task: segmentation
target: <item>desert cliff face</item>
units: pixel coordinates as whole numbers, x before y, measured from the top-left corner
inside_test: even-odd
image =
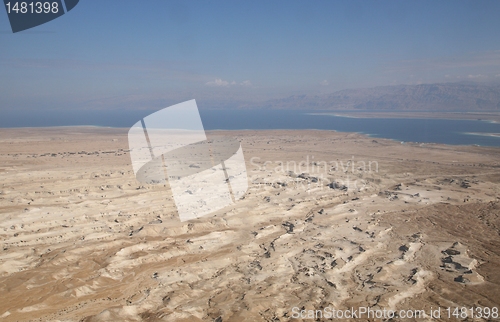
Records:
[[[2,244],[0,259],[0,318],[6,321],[48,320],[73,321],[289,321],[294,307],[307,309],[365,307],[400,310],[466,306],[500,307],[500,150],[496,148],[408,144],[354,134],[323,131],[240,131],[215,133],[233,136],[240,140],[245,154],[250,187],[244,198],[232,206],[195,220],[180,223],[168,185],[144,185],[136,181],[130,164],[126,129],[72,128],[0,130],[0,233]]]

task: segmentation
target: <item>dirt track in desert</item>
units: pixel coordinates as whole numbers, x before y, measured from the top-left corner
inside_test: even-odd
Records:
[[[500,148],[407,143],[372,138],[357,134],[322,131],[235,131],[210,133],[237,137],[244,149],[250,187],[244,198],[233,205],[196,220],[180,223],[168,185],[147,185],[137,182],[131,167],[126,129],[76,128],[0,129],[0,233],[2,249],[0,255],[0,320],[7,321],[287,321],[292,318],[292,307],[306,309],[365,307],[393,309],[423,309],[467,306],[500,307]]]

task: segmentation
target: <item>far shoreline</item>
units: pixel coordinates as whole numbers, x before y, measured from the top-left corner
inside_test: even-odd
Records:
[[[500,123],[500,112],[429,112],[407,111],[383,112],[379,111],[375,112],[367,111],[353,111],[349,110],[337,111],[326,111],[313,111],[306,113],[312,115],[320,115],[353,118],[378,118],[425,119],[461,120],[480,121],[495,123]]]

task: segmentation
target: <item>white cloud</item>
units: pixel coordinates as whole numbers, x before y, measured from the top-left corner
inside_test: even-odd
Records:
[[[323,80],[320,84],[323,86],[328,86],[329,84],[328,80]]]
[[[223,80],[219,78],[217,78],[213,81],[211,81],[204,83],[208,86],[226,87],[230,85],[231,84],[227,81]]]
[[[488,77],[486,75],[478,74],[476,75],[468,75],[467,77],[471,79],[475,79]]]
[[[223,80],[219,78],[214,79],[216,80],[210,81],[205,83],[205,85],[210,86],[222,87],[226,87],[238,85],[245,86],[252,86],[252,83],[248,80],[246,80],[240,83],[238,83],[235,81],[234,80],[230,82],[230,81]]]

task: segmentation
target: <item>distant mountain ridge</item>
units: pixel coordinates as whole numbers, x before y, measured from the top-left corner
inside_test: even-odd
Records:
[[[500,85],[467,84],[461,83],[441,83],[437,84],[405,85],[385,86],[362,89],[350,89],[338,91],[331,94],[319,95],[296,95],[281,99],[268,100],[263,107],[277,109],[303,109],[332,110],[366,110],[389,111],[500,111]]]

